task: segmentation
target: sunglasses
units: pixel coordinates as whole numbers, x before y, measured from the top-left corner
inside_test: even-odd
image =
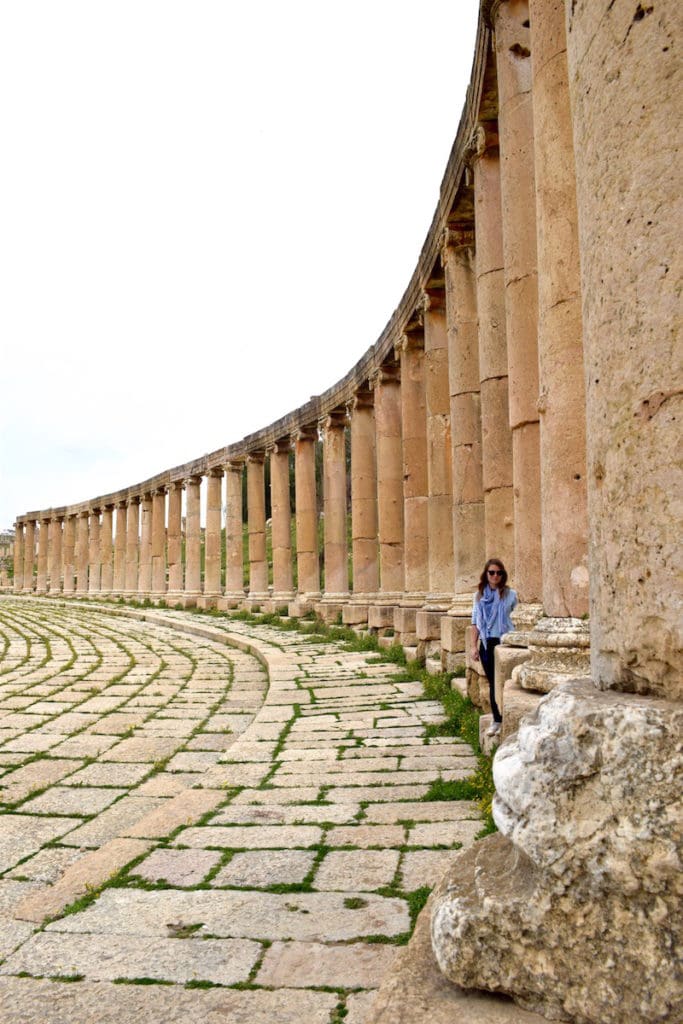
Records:
[[[487,569],[487,574],[493,576],[502,576],[502,570],[497,570],[489,569],[488,571]]]

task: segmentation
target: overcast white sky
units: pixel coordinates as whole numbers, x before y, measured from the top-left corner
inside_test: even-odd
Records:
[[[409,282],[435,208],[440,183],[462,109],[473,56],[478,0],[245,0],[82,0],[0,2],[0,331],[2,350],[0,528],[26,511],[76,502],[129,485],[230,443],[278,418],[343,376],[380,334]]]

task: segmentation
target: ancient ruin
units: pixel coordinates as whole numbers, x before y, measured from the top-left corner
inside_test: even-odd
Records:
[[[453,863],[432,901],[432,946],[441,971],[457,986],[509,994],[524,1008],[552,1019],[609,1024],[681,1020],[680,801],[682,677],[679,555],[681,351],[677,333],[680,271],[676,132],[682,78],[674,40],[682,8],[672,0],[483,0],[470,86],[432,222],[412,278],[382,335],[341,381],[290,414],[238,442],[114,493],[18,516],[15,526],[13,593],[162,602],[173,607],[285,609],[293,617],[308,612],[391,637],[438,668],[468,664],[467,693],[483,707],[487,698],[467,651],[472,596],[486,556],[502,557],[520,597],[516,631],[498,649],[504,741],[495,759],[497,834],[476,844]],[[410,1020],[397,974],[388,978],[371,1020],[384,1024]],[[249,576],[243,580],[243,512],[248,524]],[[316,476],[316,448],[322,442],[323,473]],[[319,550],[319,507],[323,507],[324,541]],[[290,464],[293,459],[295,497],[290,501]]]

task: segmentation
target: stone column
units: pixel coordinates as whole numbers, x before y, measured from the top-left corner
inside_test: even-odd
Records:
[[[140,504],[140,534],[138,580],[138,594],[141,600],[147,599],[151,596],[152,584],[152,493],[147,493],[142,496]]]
[[[100,509],[90,509],[89,528],[88,561],[89,565],[88,576],[88,593],[94,595],[99,595],[101,588],[100,538]]]
[[[89,511],[82,511],[78,514],[76,526],[76,594],[80,597],[87,595],[88,587],[89,545]]]
[[[315,448],[317,441],[317,430],[315,426],[300,429],[294,438],[295,464],[296,537],[297,551],[298,598],[290,606],[290,614],[297,615],[305,614],[320,597],[319,563],[318,550],[318,523],[315,466]]]
[[[62,561],[63,593],[66,595],[73,595],[75,588],[75,556],[76,528],[77,520],[75,515],[70,514],[65,517],[63,538],[62,545]]]
[[[485,559],[484,497],[482,469],[481,403],[477,315],[475,241],[473,224],[446,229],[442,253],[445,281],[449,363],[449,380],[452,438],[454,593],[448,616],[441,620],[441,643],[443,667],[450,672],[465,664],[466,630],[471,618],[472,600]]]
[[[337,618],[349,596],[348,571],[346,455],[346,413],[343,408],[332,412],[321,425],[323,437],[323,464],[325,589],[320,613],[328,622]]]
[[[139,533],[140,496],[134,496],[127,500],[126,544],[125,594],[130,599],[136,597],[138,592]]]
[[[24,524],[16,520],[15,527],[15,534],[13,558],[14,572],[13,589],[14,593],[19,593],[23,590],[24,568],[25,549],[24,532]]]
[[[248,596],[249,608],[268,599],[268,566],[266,558],[265,501],[265,488],[264,467],[265,453],[256,451],[247,457],[247,504],[249,547],[249,591]]]
[[[49,594],[57,594],[61,592],[62,554],[62,530],[63,516],[53,515],[49,524],[49,562],[48,566],[49,576]]]
[[[503,247],[501,213],[498,138],[493,124],[480,124],[474,133],[469,153],[474,179],[477,293],[482,441],[482,464],[484,495],[485,557],[500,557],[504,562],[513,580],[515,569],[512,478],[512,448],[509,414]]]
[[[100,557],[101,573],[100,588],[103,595],[111,596],[113,581],[113,549],[112,545],[113,529],[113,505],[105,505],[102,510],[102,520],[100,528]]]
[[[127,529],[127,506],[125,501],[120,501],[115,504],[116,512],[116,526],[114,550],[113,591],[113,596],[122,597],[125,590],[125,576]]]
[[[155,489],[152,496],[151,563],[151,593],[153,601],[165,600],[167,588],[166,573],[166,488],[162,486]]]
[[[216,608],[221,594],[221,549],[222,505],[222,489],[223,471],[222,467],[215,467],[207,473],[207,503],[205,537],[205,557],[204,592],[197,605],[204,608]]]
[[[374,396],[371,390],[366,386],[359,388],[349,406],[351,441],[351,508],[352,530],[352,568],[353,590],[352,601],[342,609],[343,623],[350,625],[362,625],[367,623],[369,603],[376,598],[379,582],[377,506],[376,432],[374,414]]]
[[[186,608],[195,606],[201,593],[201,545],[200,496],[201,476],[193,476],[185,479],[186,507],[185,575],[185,585],[183,602]]]
[[[291,527],[290,480],[290,448],[289,438],[275,443],[270,450],[270,467],[272,534],[273,580],[272,611],[276,612],[286,609],[289,602],[294,599],[293,582]]]
[[[242,487],[243,465],[242,460],[234,460],[226,464],[226,575],[225,594],[218,605],[225,610],[236,607],[244,600],[243,507]]]
[[[500,176],[505,272],[505,296],[510,414],[513,450],[515,570],[514,582],[522,603],[540,602],[542,588],[541,557],[540,454],[538,398],[537,283],[533,118],[528,0],[496,0],[492,8],[499,101]]]
[[[167,546],[168,572],[168,582],[167,601],[171,605],[182,603],[183,591],[182,533],[182,503],[183,485],[182,481],[176,481],[170,484],[168,506]]]
[[[387,363],[380,368],[374,378],[377,458],[377,494],[380,573],[380,590],[376,607],[369,609],[369,626],[380,631],[393,628],[394,610],[403,596],[404,574],[403,461],[402,451],[400,373],[399,366]]]
[[[35,555],[35,520],[27,519],[25,525],[24,554],[23,592],[30,593],[33,591],[34,581],[33,575],[34,571]]]
[[[37,570],[36,585],[36,594],[45,595],[47,591],[48,555],[48,542],[49,538],[48,534],[49,522],[49,518],[41,518],[39,522],[38,545]]]

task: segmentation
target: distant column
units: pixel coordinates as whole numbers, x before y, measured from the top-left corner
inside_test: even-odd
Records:
[[[75,587],[75,552],[77,519],[75,515],[70,514],[65,517],[62,547],[62,563],[63,591],[65,595],[70,595],[74,593]]]
[[[243,463],[240,459],[226,463],[226,578],[225,595],[221,602],[221,607],[232,608],[244,599],[243,512]]]
[[[288,438],[275,443],[270,451],[270,467],[272,535],[273,581],[273,603],[286,604],[294,598],[293,581],[291,525],[290,476],[290,446]]]
[[[166,577],[166,487],[162,486],[155,489],[152,496],[151,563],[151,593],[154,601],[165,600],[167,588]]]
[[[403,461],[402,456],[400,370],[394,363],[381,366],[374,378],[377,457],[377,491],[380,579],[379,604],[397,604],[403,595],[404,575]]]
[[[135,496],[128,499],[127,522],[126,559],[125,584],[125,593],[127,597],[132,598],[136,597],[138,590],[139,535],[140,496]]]
[[[324,479],[323,486],[324,508],[324,531],[325,601],[335,601],[346,600],[349,595],[348,572],[346,459],[346,412],[342,409],[333,411],[323,422],[323,457]]]
[[[350,419],[351,449],[351,522],[352,544],[352,601],[342,609],[343,623],[351,625],[365,624],[368,617],[368,603],[376,598],[379,585],[378,541],[377,526],[377,493],[376,438],[373,393],[366,385],[358,389],[348,408]]]
[[[317,430],[314,425],[299,430],[294,439],[295,461],[296,541],[297,545],[298,593],[299,599],[303,604],[320,599],[320,589],[318,543],[318,523],[315,466],[315,451],[317,439]]]
[[[48,536],[49,518],[41,518],[39,526],[36,589],[36,594],[47,594],[48,549],[49,534]]]
[[[138,593],[141,598],[149,598],[152,588],[152,493],[142,495],[140,506],[140,535],[138,581]]]
[[[100,509],[91,509],[89,518],[88,573],[88,593],[93,594],[99,594],[101,589],[100,537]]]
[[[183,582],[182,543],[182,501],[183,485],[181,481],[175,481],[169,487],[167,541],[168,575],[168,586],[167,599],[170,604],[176,604],[182,602]]]
[[[14,593],[19,593],[23,590],[24,567],[24,547],[25,543],[24,536],[24,524],[16,520],[15,527],[14,552],[13,553],[14,575],[13,586]]]
[[[429,541],[427,415],[425,378],[424,325],[416,323],[402,338],[400,348],[401,382],[403,478],[404,482],[404,521],[405,525],[404,582],[405,599],[415,606],[422,604],[429,588]]]
[[[201,536],[200,513],[200,494],[201,476],[191,476],[185,482],[186,498],[185,592],[184,603],[188,606],[196,605],[197,599],[201,593]]]
[[[264,601],[268,596],[268,567],[266,559],[265,504],[264,463],[265,456],[263,452],[256,452],[247,456],[247,485],[249,556],[249,601]]]
[[[118,598],[123,595],[125,588],[125,574],[127,531],[127,505],[125,501],[119,501],[116,505],[116,527],[114,553],[113,592]]]
[[[62,556],[62,532],[63,516],[53,515],[49,523],[49,561],[48,565],[49,577],[49,594],[59,594],[61,590]]]
[[[205,557],[204,590],[202,598],[198,603],[204,608],[215,608],[221,595],[221,543],[222,511],[222,482],[224,473],[222,467],[215,467],[207,473],[207,496],[205,538]]]
[[[76,573],[77,577],[76,592],[77,596],[83,596],[87,594],[88,590],[89,535],[89,511],[81,511],[78,515],[76,526]]]
[[[102,510],[102,519],[100,529],[100,558],[101,572],[100,587],[102,594],[111,595],[113,582],[113,550],[112,546],[113,530],[113,505],[105,505]]]

